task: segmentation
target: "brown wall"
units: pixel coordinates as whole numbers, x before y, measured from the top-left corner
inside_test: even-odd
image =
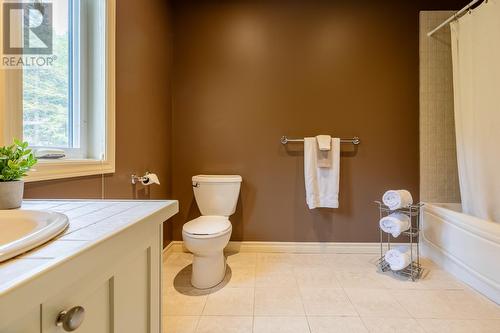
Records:
[[[174,239],[181,239],[182,224],[199,214],[192,193],[190,178],[196,174],[240,174],[244,179],[237,211],[233,218],[233,240],[278,241],[337,241],[368,242],[378,240],[376,200],[388,189],[408,188],[418,201],[419,166],[418,139],[419,88],[418,15],[420,9],[459,9],[465,1],[432,2],[386,1],[203,1],[176,1],[173,10],[174,34],[173,167],[172,171],[173,197],[180,200],[181,213],[175,218]],[[317,134],[333,134],[340,137],[360,136],[362,142],[358,149],[348,146],[342,146],[340,197],[340,209],[308,210],[305,203],[302,144],[280,145],[279,138],[283,135],[294,137],[313,136]]]
[[[104,177],[104,198],[141,198],[162,199],[169,198],[171,110],[170,77],[171,61],[171,45],[170,14],[168,3],[162,0],[135,1],[129,0],[117,0],[116,64],[116,174]],[[97,176],[27,184],[25,198],[102,198],[101,177]],[[142,173],[148,170],[159,174],[161,186],[152,186],[145,191],[142,186],[133,187],[130,182],[130,176],[133,172]]]
[[[467,1],[424,1],[414,2],[378,1],[374,6],[368,1],[175,1],[171,9],[164,0],[133,1],[119,0],[117,7],[117,173],[104,177],[104,198],[180,198],[181,209],[173,229],[167,224],[165,239],[180,238],[181,224],[198,214],[190,183],[190,176],[200,173],[240,173],[244,179],[237,212],[232,218],[234,228],[233,239],[280,241],[375,241],[377,237],[373,200],[378,199],[385,189],[404,187],[418,195],[418,9],[458,9]],[[279,136],[301,136],[329,133],[344,137],[359,135],[363,141],[356,152],[345,146],[341,162],[341,204],[338,210],[324,209],[309,211],[304,203],[302,145],[280,146]],[[27,184],[26,191],[27,198],[101,198],[101,177],[84,178]],[[150,194],[129,184],[130,173],[147,171],[158,172],[163,185],[150,188]],[[172,47],[170,20],[172,16],[175,36]],[[174,70],[171,74],[171,53],[173,49]]]

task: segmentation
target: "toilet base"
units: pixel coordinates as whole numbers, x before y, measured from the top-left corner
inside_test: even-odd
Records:
[[[193,258],[192,271],[191,284],[198,289],[207,289],[215,286],[222,282],[225,276],[226,270],[226,260],[222,250],[208,254],[198,255],[194,254]]]

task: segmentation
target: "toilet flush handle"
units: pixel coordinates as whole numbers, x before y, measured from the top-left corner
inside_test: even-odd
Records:
[[[192,185],[192,187],[198,187],[201,185],[197,182],[193,182]]]

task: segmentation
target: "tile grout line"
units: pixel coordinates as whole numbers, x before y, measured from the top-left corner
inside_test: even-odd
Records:
[[[418,319],[413,317],[411,318],[414,320],[418,327],[422,329],[422,331],[427,332],[428,332],[420,323]]]
[[[203,307],[199,315],[176,315],[179,317],[185,317],[187,316],[192,317],[196,317],[196,323],[193,331],[189,332],[191,333],[195,333],[199,330],[198,329],[201,319],[202,315],[206,305],[208,299],[208,295],[203,305]],[[168,266],[167,262],[164,261],[163,264],[164,266]],[[167,267],[164,267],[164,274],[167,270]],[[165,326],[163,329],[165,330]],[[175,286],[172,287],[175,288]],[[164,297],[166,296],[161,296]]]
[[[198,331],[198,330],[201,319],[202,316],[200,315],[196,317],[198,318],[197,319],[194,331],[192,332],[195,333]]]
[[[208,298],[211,292],[212,292],[212,288],[210,288],[210,292],[206,295],[206,298],[204,302],[203,307],[200,314],[199,315],[197,319],[197,320],[194,332],[195,333],[197,332],[201,321],[201,317],[202,317],[206,307],[207,301],[208,303]]]
[[[416,321],[417,321],[417,319],[401,302],[391,293],[389,293],[389,294],[399,306],[407,312],[410,317]],[[415,292],[420,292],[417,290],[415,290]],[[392,292],[395,289],[391,289]]]
[[[206,296],[207,296],[204,303],[203,308],[198,318],[195,329],[194,333],[198,332],[198,330],[201,320],[202,317],[214,317],[227,316],[218,314],[214,315],[204,315],[204,313],[206,306],[208,302],[208,299],[212,293],[217,291],[218,290],[214,290],[217,286],[217,285],[213,287],[212,287]],[[227,267],[226,268],[226,275],[227,273]],[[227,266],[227,261],[226,260],[226,264]],[[227,260],[226,256],[225,259]]]
[[[300,286],[299,285],[298,280],[296,274],[295,265],[295,261],[292,265],[292,274],[293,274],[297,289],[298,290],[299,296],[302,306],[308,327],[309,333],[312,333],[312,330],[310,325],[309,318],[308,314],[307,314],[303,298]]]
[[[358,318],[360,318],[361,322],[366,330],[366,332],[371,332],[359,312],[357,308],[352,300],[349,296],[341,282],[339,280],[339,285],[342,291],[349,301],[351,305],[354,309],[358,315]]]
[[[28,205],[32,202],[26,201],[24,201],[24,198],[21,207],[21,209],[36,210],[40,208],[36,207],[36,204],[32,205],[34,207],[22,207],[22,205]],[[61,206],[66,204],[67,202],[63,203],[59,203],[52,205],[48,205],[50,206],[40,209],[43,210],[50,210]],[[52,200],[48,200],[46,201],[50,201]],[[27,200],[29,200],[28,198]],[[41,205],[43,205],[42,203]]]
[[[119,214],[121,213],[116,213],[111,215],[110,216],[101,218],[95,222],[85,226],[80,227],[74,230],[69,231],[69,230],[70,229],[66,230],[70,232],[65,232],[61,234],[58,238],[63,236],[68,235],[74,232],[95,224],[99,223],[104,220]],[[84,214],[69,217],[70,220],[75,220],[83,218],[87,216],[98,212],[104,208],[96,208],[96,209],[83,213]],[[68,213],[75,210],[86,207],[87,206],[91,204],[89,202],[89,204],[62,212],[64,214]],[[132,207],[136,207],[140,205],[139,204],[137,204]],[[117,204],[112,204],[111,207],[116,205]],[[122,211],[122,213],[128,210],[127,208],[126,210]]]
[[[86,207],[92,204],[92,203],[89,202],[87,203],[82,204],[79,206],[67,209],[62,210],[58,210],[56,211],[64,214],[64,213],[72,211],[78,209]],[[67,203],[60,205],[52,208],[56,208],[60,209],[60,207],[69,204]]]
[[[62,239],[62,237],[65,237],[71,235],[76,232],[82,230],[86,228],[93,227],[109,219],[116,218],[117,216],[125,213],[131,209],[140,206],[140,204],[137,204],[127,209],[115,213],[111,213],[111,215],[98,219],[96,222],[86,225],[70,231],[66,233],[62,233],[61,235],[56,237],[55,240],[68,241],[92,241],[96,239],[74,239],[70,238]],[[78,218],[82,218],[86,216],[94,213],[100,210],[96,210],[84,215],[79,216]]]
[[[423,332],[426,333],[432,333],[432,331],[429,331],[424,327],[420,324],[418,319],[415,319],[415,320],[419,326],[421,329],[422,327]]]
[[[409,316],[405,319],[411,322],[412,320],[417,322],[415,327],[425,332],[430,332],[420,323],[420,319],[433,319],[433,317],[418,318],[403,305],[403,298],[399,299],[394,294],[401,289],[395,287],[393,288],[384,284],[384,287],[378,288],[373,287],[367,289],[371,289],[388,292],[390,297],[396,305],[402,307]],[[356,317],[361,319],[361,325],[369,332],[370,321],[369,320],[371,316],[362,317],[357,307],[346,290],[357,289],[365,289],[367,288],[350,288],[342,284],[335,274],[335,278],[339,285],[338,289],[340,289],[356,312]],[[298,261],[291,261],[292,267],[293,280],[295,281],[308,326],[309,333],[312,329],[309,319],[315,315],[307,316],[303,294],[299,285],[299,276],[295,268],[302,268],[305,264]],[[258,261],[256,260],[253,270],[254,274],[253,289],[252,328],[247,331],[256,332],[255,328],[256,310],[256,288]],[[423,291],[465,292],[464,290],[446,289],[441,289],[414,289],[404,290],[419,293]],[[197,316],[195,326],[195,333],[201,328],[201,320],[208,301],[208,296],[204,302],[201,315]],[[480,322],[484,320],[500,321],[492,317],[493,318],[477,319],[473,318],[469,319],[464,319],[464,321],[469,321]],[[445,320],[462,319],[460,318],[435,318]],[[489,303],[489,301],[481,298],[482,303]],[[226,315],[213,315],[213,317],[223,317]],[[229,316],[226,317],[245,317],[239,315]],[[322,316],[318,314],[318,317],[332,317],[328,315]],[[381,318],[386,317],[382,315],[373,317]],[[244,267],[248,267],[250,263],[246,262]],[[339,317],[351,317],[349,316],[339,315]],[[270,317],[280,317],[278,315]],[[477,296],[475,292],[472,293]],[[255,253],[257,259],[257,253]],[[300,317],[296,315],[295,317]]]

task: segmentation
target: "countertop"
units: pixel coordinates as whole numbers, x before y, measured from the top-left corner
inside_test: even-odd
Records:
[[[96,244],[105,240],[137,223],[143,222],[160,224],[174,215],[178,212],[178,202],[174,200],[150,200],[146,201],[132,200],[26,200],[20,209],[33,210],[47,210],[59,212],[69,216],[69,226],[62,234],[47,243],[28,252],[0,264],[0,296],[6,292],[18,286],[60,263],[73,257]]]

